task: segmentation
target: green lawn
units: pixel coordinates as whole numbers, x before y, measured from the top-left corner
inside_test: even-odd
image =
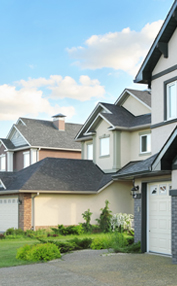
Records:
[[[0,240],[0,267],[7,267],[20,265],[31,264],[34,262],[29,262],[21,260],[16,260],[17,249],[25,245],[26,244],[32,244],[39,243],[38,239],[32,238],[27,238],[19,237],[21,238],[8,239],[4,239]],[[46,237],[42,239],[47,240],[59,240],[64,241],[69,240],[75,237],[77,237],[81,239],[84,238],[102,238],[109,239],[112,234],[108,233],[109,234],[99,233],[97,234],[89,234],[75,235],[61,236],[61,235],[57,237]]]

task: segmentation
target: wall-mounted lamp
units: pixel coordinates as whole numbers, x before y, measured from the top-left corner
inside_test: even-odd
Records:
[[[22,200],[18,199],[18,204],[21,205],[22,205]]]
[[[139,188],[138,184],[137,186],[134,185],[134,181],[133,183],[133,189],[132,187],[131,192],[132,196],[134,199],[142,197],[140,196],[142,195],[138,193],[139,189]]]

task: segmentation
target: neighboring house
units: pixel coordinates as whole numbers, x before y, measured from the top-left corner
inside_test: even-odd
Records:
[[[1,172],[0,177],[1,186],[0,189],[0,214],[4,219],[0,221],[0,231],[4,231],[9,227],[20,227],[25,230],[31,228],[35,229],[56,226],[60,224],[68,225],[83,222],[82,213],[88,209],[93,213],[91,222],[95,224],[95,219],[99,217],[100,210],[105,204],[106,199],[110,202],[110,208],[113,213],[122,212],[133,213],[133,199],[130,193],[132,186],[132,181],[113,180],[111,176],[131,161],[137,161],[148,158],[151,154],[150,134],[151,112],[150,102],[151,98],[149,91],[138,91],[129,89],[125,89],[115,104],[99,103],[76,135],[76,140],[75,144],[82,144],[82,160],[54,158],[46,158],[32,165],[17,172]],[[21,132],[26,127],[20,122]],[[32,147],[40,145],[36,143],[31,143]],[[29,138],[26,133],[23,132],[25,138]],[[54,135],[58,136],[58,129]],[[27,120],[24,124],[28,125]],[[54,142],[57,138],[53,138]]]
[[[177,1],[174,1],[161,29],[147,55],[135,79],[135,83],[141,83],[148,84],[152,89],[152,119],[151,123],[152,149],[152,157],[140,163],[128,165],[114,176],[114,179],[135,180],[134,186],[139,187],[139,192],[134,200],[135,210],[135,241],[141,241],[142,249],[143,252],[154,252],[168,255],[172,255],[173,263],[177,263],[177,183],[177,91]]]
[[[25,118],[19,118],[16,124],[13,125],[6,139],[0,138],[0,171],[18,171],[30,165],[47,157],[66,158],[70,158],[81,159],[81,145],[74,141],[75,134],[78,132],[82,125],[78,124],[69,123],[65,123],[65,117],[61,114],[57,114],[59,115],[53,116],[53,121],[31,119]]]

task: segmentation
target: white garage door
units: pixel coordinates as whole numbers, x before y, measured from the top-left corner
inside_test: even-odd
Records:
[[[147,251],[154,252],[164,254],[171,255],[171,196],[169,196],[169,191],[171,187],[171,182],[162,182],[160,183],[148,184],[148,193],[147,224]]]
[[[14,227],[14,228],[18,228],[18,197],[16,196],[8,196],[6,197],[0,197],[0,232],[4,232],[5,231],[9,228]]]

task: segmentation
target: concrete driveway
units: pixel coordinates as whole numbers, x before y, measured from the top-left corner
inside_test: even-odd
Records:
[[[171,259],[172,258],[146,254],[124,254],[108,255],[110,254],[103,255],[108,252],[105,250],[84,250],[78,251],[63,256],[62,259],[44,263],[30,265],[5,268],[0,268],[0,286],[35,286],[39,285],[48,286],[56,286],[54,285],[65,286],[71,285],[84,286],[91,285],[100,286],[112,285],[121,286],[144,286],[148,285],[155,286],[161,286],[165,285],[172,286],[177,286],[177,265],[172,265]]]

